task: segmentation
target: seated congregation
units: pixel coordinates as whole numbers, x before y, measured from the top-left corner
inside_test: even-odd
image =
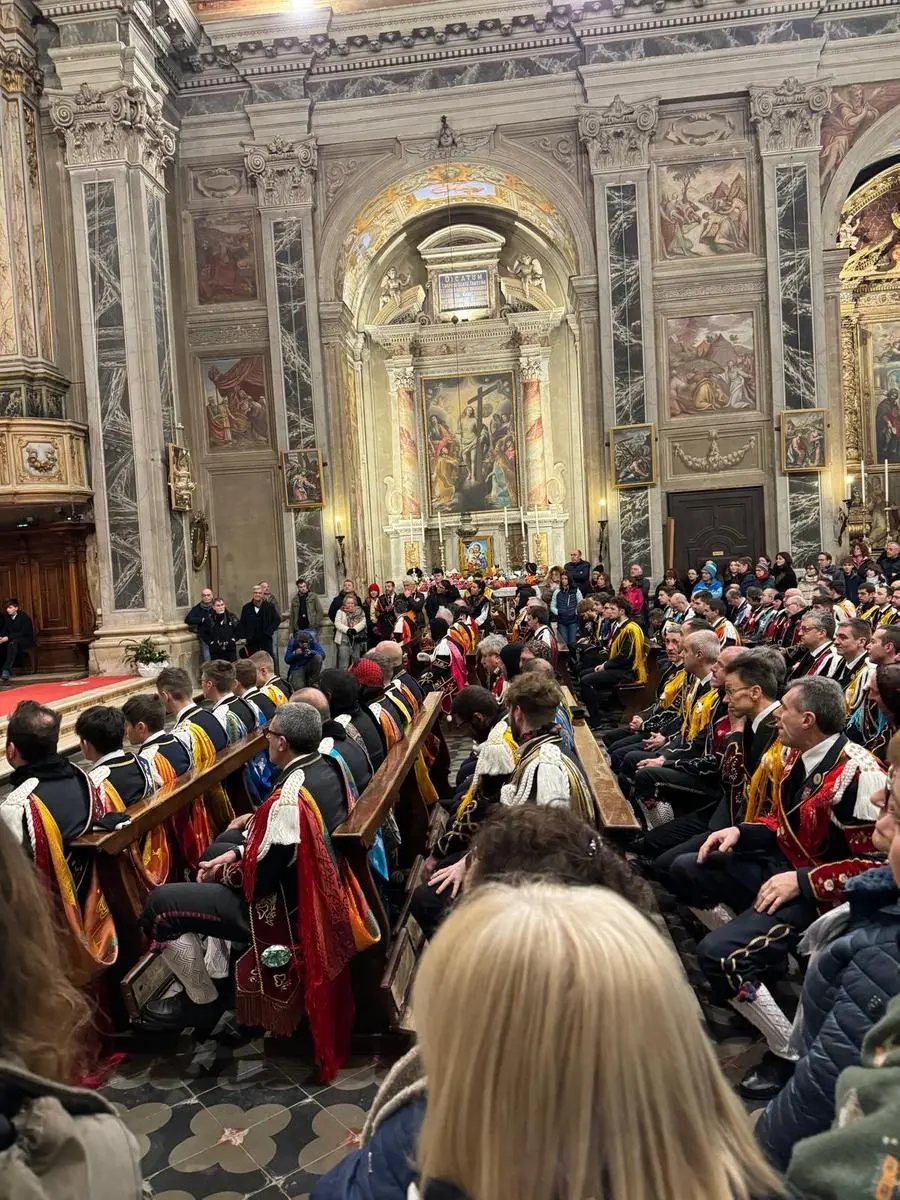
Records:
[[[86,771],[57,753],[59,715],[30,701],[16,708],[6,734],[13,789],[1,802],[3,877],[21,889],[22,844],[66,934],[57,967],[78,987],[78,1004],[146,1034],[212,1030],[227,1008],[241,1025],[286,1038],[307,1027],[323,1083],[347,1062],[354,1034],[408,1035],[407,991],[418,1044],[388,1074],[355,1150],[314,1188],[313,1197],[588,1197],[720,1200],[873,1195],[846,1184],[846,1136],[836,1127],[840,1071],[865,1072],[899,1029],[900,961],[900,804],[887,769],[900,755],[900,630],[804,608],[790,635],[765,639],[696,591],[683,611],[673,602],[655,641],[624,596],[581,599],[571,629],[561,630],[540,595],[522,588],[511,614],[479,582],[463,597],[374,647],[348,669],[326,669],[296,693],[277,677],[269,653],[202,665],[198,690],[186,671],[164,668],[154,694],[82,711],[76,726]],[[703,999],[731,1006],[764,1041],[765,1054],[737,1088],[744,1100],[766,1105],[755,1132],[720,1071],[676,952],[652,923],[661,893],[697,921]],[[862,1172],[885,1170],[878,1111],[897,1097],[876,1091],[853,1147]],[[36,1053],[25,1070],[67,1085],[85,1068],[74,1054],[47,1063]],[[780,1005],[777,983],[810,957],[797,1015]],[[30,1037],[25,1008],[6,1032],[5,1059]],[[447,738],[472,745],[450,783]]]

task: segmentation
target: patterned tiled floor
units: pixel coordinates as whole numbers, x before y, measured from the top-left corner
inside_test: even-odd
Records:
[[[232,1026],[224,1022],[214,1039],[200,1043],[171,1058],[135,1055],[112,1077],[104,1092],[139,1141],[143,1172],[155,1200],[279,1200],[308,1196],[316,1181],[352,1148],[386,1069],[375,1059],[354,1059],[327,1089],[315,1083],[309,1066],[301,1060],[266,1058],[261,1041],[242,1039]]]

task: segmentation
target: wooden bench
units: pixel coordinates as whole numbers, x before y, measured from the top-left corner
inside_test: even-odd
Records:
[[[604,828],[619,830],[641,830],[640,822],[622,793],[611,768],[588,726],[582,722],[575,722],[574,729],[576,750],[584,772],[593,792]]]
[[[434,731],[439,733],[438,758],[430,774],[439,794],[446,792],[449,757],[438,723],[441,712],[441,694],[429,693],[402,741],[391,748],[347,820],[332,833],[333,846],[342,852],[352,869],[377,920],[381,934],[380,943],[356,957],[352,965],[358,1031],[377,1034],[399,1024],[421,942],[403,921],[394,934],[367,857],[377,834],[390,813],[396,812],[403,839],[404,857],[412,862],[407,890],[409,896],[433,834],[435,812],[428,810],[420,797],[414,774],[416,761]]]
[[[124,975],[139,959],[143,951],[144,939],[138,927],[138,919],[144,907],[145,891],[139,882],[126,851],[148,833],[191,804],[216,784],[223,784],[236,813],[252,812],[252,803],[244,785],[243,767],[266,747],[263,731],[256,731],[222,750],[213,764],[203,770],[193,769],[127,810],[130,823],[108,832],[99,831],[86,834],[73,843],[74,849],[96,852],[99,880],[114,920],[119,940],[119,957],[115,970],[117,975]]]
[[[643,683],[638,682],[619,684],[616,690],[623,705],[624,711],[621,723],[628,724],[632,718],[655,701],[659,682],[658,647],[648,645],[645,655],[646,679]]]

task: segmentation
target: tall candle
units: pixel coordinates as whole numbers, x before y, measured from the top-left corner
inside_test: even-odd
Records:
[[[889,468],[887,459],[885,456],[884,467],[884,497],[886,507],[889,502]]]
[[[523,506],[520,510],[520,518],[521,534],[524,541],[526,535],[525,518],[524,510]]]
[[[861,498],[864,506],[866,503],[866,483],[865,462],[861,460]]]
[[[534,510],[535,516],[535,530],[536,534],[540,534],[540,530],[539,511],[536,505]]]
[[[509,536],[508,505],[504,507],[504,531],[505,537],[507,540]]]
[[[442,519],[440,510],[439,508],[437,513],[438,521],[438,528],[439,538],[442,543],[443,541]]]

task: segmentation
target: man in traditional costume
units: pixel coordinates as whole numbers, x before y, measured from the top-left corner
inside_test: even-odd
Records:
[[[145,1006],[143,1016],[152,1028],[210,1027],[220,1012],[217,989],[206,964],[200,934],[251,945],[235,967],[237,1020],[289,1037],[305,1014],[309,1020],[322,1081],[329,1081],[348,1057],[353,1008],[348,965],[357,952],[375,943],[380,935],[353,874],[332,847],[330,834],[347,816],[345,792],[333,762],[320,756],[321,722],[315,710],[305,703],[282,706],[266,728],[270,756],[281,772],[270,799],[246,823],[238,840],[235,831],[208,849],[196,883],[171,884],[155,889],[141,917],[142,926],[184,990]]]
[[[259,726],[260,711],[249,701],[236,695],[234,691],[235,675],[233,664],[220,660],[213,660],[202,665],[200,675],[201,689],[206,699],[211,704],[213,716],[223,725],[229,744],[235,743]]]
[[[883,762],[887,761],[887,748],[892,730],[887,715],[880,706],[871,686],[879,667],[893,665],[900,661],[900,629],[890,628],[876,628],[868,645],[868,666],[845,691],[848,722],[846,731],[851,740],[863,746]]]
[[[144,759],[124,749],[125,718],[121,709],[103,705],[94,705],[80,712],[75,724],[75,734],[79,738],[82,755],[91,765],[89,769],[90,778],[104,796],[104,811],[123,811],[152,794],[155,789],[155,782],[149,766]]]
[[[162,670],[156,680],[157,692],[168,714],[174,717],[172,732],[190,744],[194,768],[204,771],[215,762],[217,754],[226,748],[229,742],[223,723],[209,710],[193,702],[194,688],[190,677],[184,669],[168,667]],[[232,806],[221,784],[216,784],[206,792],[204,797],[211,828],[215,834],[224,829],[234,816]]]
[[[139,747],[138,755],[149,767],[155,788],[170,785],[192,768],[190,743],[186,736],[165,731],[165,708],[157,696],[145,694],[130,697],[123,706],[122,711],[125,721],[125,735],[130,745]],[[168,845],[164,840],[166,827],[171,831],[184,866],[190,870],[196,870],[202,853],[212,841],[212,835],[202,795],[168,819],[164,827],[158,827],[147,835],[140,854],[146,866],[152,862],[155,854],[168,854]],[[171,874],[171,864],[161,863],[157,883],[165,882]]]
[[[235,680],[233,686],[236,695],[253,706],[258,713],[258,723],[261,727],[270,720],[279,705],[257,685],[257,666],[249,659],[240,659],[234,664],[235,670]]]
[[[72,843],[104,815],[102,795],[85,773],[58,754],[60,714],[33,701],[21,701],[10,717],[6,734],[6,760],[13,769],[10,779],[11,790],[0,803],[0,817],[33,859],[49,889],[58,912],[70,934],[69,947],[74,980],[82,984],[117,960],[118,945],[114,924],[98,881],[95,858],[72,849]]]
[[[554,681],[540,673],[529,672],[512,679],[507,695],[510,728],[520,751],[520,757],[508,784],[501,789],[501,802],[509,807],[531,802],[565,806],[587,823],[598,827],[599,816],[591,790],[576,755],[565,751],[559,729],[555,722],[557,708],[562,700],[561,690]]]
[[[484,818],[500,801],[501,786],[510,779],[518,757],[518,749],[504,709],[486,688],[468,685],[453,700],[451,719],[456,728],[472,735],[474,744],[470,755],[459,768],[454,795],[450,806],[451,820],[425,864],[422,883],[412,892],[411,911],[428,937],[435,931],[459,890],[471,841]]]
[[[735,626],[726,616],[725,604],[718,598],[712,596],[711,592],[700,590],[693,593],[691,600],[696,615],[709,622],[713,630],[716,634],[722,647],[738,646],[742,645],[742,639]]]
[[[549,623],[550,619],[549,609],[542,602],[537,601],[528,604],[526,610],[526,630],[525,645],[537,643],[550,652],[554,666],[557,660],[558,650],[555,636]]]
[[[351,738],[366,751],[374,773],[384,760],[385,748],[379,728],[374,719],[360,704],[360,684],[352,673],[331,668],[324,670],[317,681],[318,687],[327,698],[333,719],[342,724]]]
[[[341,761],[349,775],[355,795],[354,802],[371,780],[373,773],[372,765],[364,745],[360,745],[350,736],[346,725],[332,718],[329,700],[321,690],[311,687],[302,689],[295,694],[291,702],[310,704],[319,714],[322,724],[322,739],[319,746],[319,753]]]
[[[707,910],[710,927],[728,915],[716,907],[726,905],[736,916],[705,936],[698,949],[699,963],[719,1001],[727,1001],[765,1036],[769,1051],[759,1069],[742,1083],[742,1094],[757,1099],[771,1098],[790,1076],[796,1055],[790,1043],[791,1026],[761,980],[769,972],[782,970],[801,933],[820,913],[843,902],[846,881],[875,865],[871,838],[878,812],[870,798],[885,786],[885,771],[873,756],[846,739],[844,697],[835,680],[808,675],[788,687],[776,716],[781,751],[769,750],[758,771],[767,773],[768,781],[753,780],[753,788],[769,797],[748,808],[748,820],[712,833],[697,852],[686,853],[670,865],[669,878],[674,894],[697,910]]]
[[[832,677],[840,684],[846,695],[851,689],[855,691],[857,680],[867,673],[868,664],[867,649],[872,633],[871,626],[864,620],[856,618],[851,620],[842,621],[836,628],[834,638],[834,649],[840,660],[839,666]]]
[[[668,742],[656,756],[651,755],[638,762],[633,783],[633,800],[636,809],[651,829],[672,820],[676,812],[688,812],[717,801],[721,794],[721,785],[710,750],[710,741],[716,710],[721,699],[714,671],[718,659],[736,654],[736,647],[722,648],[713,630],[704,629],[687,634],[682,641],[685,670],[695,679],[684,703],[684,713],[679,734]]]
[[[680,624],[665,629],[663,637],[666,660],[662,666],[656,698],[653,703],[632,718],[629,724],[606,731],[599,737],[610,753],[610,760],[614,771],[618,772],[626,754],[651,749],[650,745],[644,746],[652,734],[659,733],[658,746],[664,745],[668,736],[677,731],[681,721],[681,706],[688,675],[683,666],[681,649],[683,634]]]
[[[647,679],[646,652],[646,643],[643,631],[637,622],[632,619],[632,610],[629,601],[620,595],[610,599],[605,607],[612,622],[609,638],[609,653],[605,661],[586,671],[579,678],[581,696],[588,710],[590,723],[595,726],[602,718],[601,698],[608,700],[610,692],[620,684],[636,682],[644,683]]]
[[[265,651],[258,651],[250,655],[249,661],[257,667],[257,685],[277,706],[289,701],[291,696],[291,686],[274,672],[274,660],[271,654]]]
[[[835,650],[833,639],[836,624],[831,614],[808,611],[803,614],[799,624],[799,644],[802,650],[791,668],[790,676],[792,680],[807,676],[821,676],[832,678],[841,668],[841,661]]]
[[[670,864],[684,854],[697,851],[712,831],[740,823],[745,818],[750,782],[776,738],[775,715],[779,706],[779,681],[769,656],[775,652],[767,650],[742,650],[732,657],[720,668],[723,677],[722,698],[728,710],[715,721],[712,730],[711,745],[724,793],[716,806],[709,805],[649,831],[640,846],[640,853],[652,860],[655,876],[666,879]]]

